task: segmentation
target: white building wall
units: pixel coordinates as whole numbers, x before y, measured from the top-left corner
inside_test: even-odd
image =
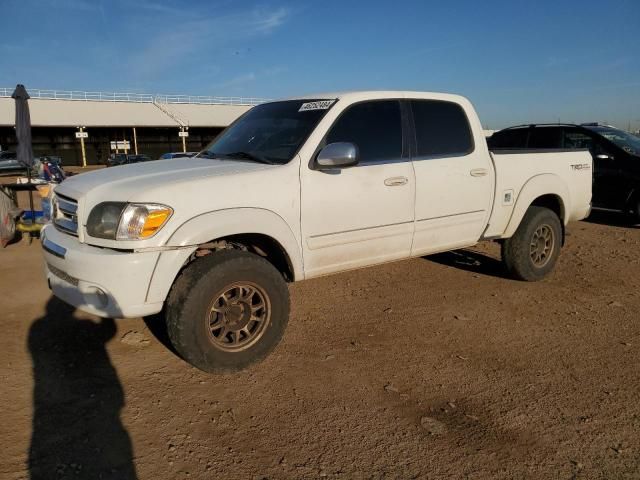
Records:
[[[64,127],[165,127],[180,126],[180,123],[151,102],[129,102],[88,100],[52,100],[31,98],[29,102],[32,126]],[[187,125],[196,127],[226,127],[252,106],[246,105],[219,105],[177,104],[164,104],[165,108],[174,113],[176,117]],[[15,121],[15,100],[6,97],[0,99],[0,126],[13,126]]]

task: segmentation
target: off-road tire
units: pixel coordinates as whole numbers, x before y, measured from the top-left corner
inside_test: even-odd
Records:
[[[167,331],[172,344],[180,356],[195,367],[210,373],[221,373],[238,371],[262,360],[274,349],[281,340],[288,321],[290,306],[289,292],[287,285],[279,271],[270,263],[258,255],[238,250],[223,250],[199,258],[186,267],[176,280],[167,299],[166,317]],[[227,351],[220,349],[210,337],[210,319],[212,303],[217,295],[231,284],[245,282],[258,286],[268,299],[270,307],[270,317],[261,335],[255,343],[239,351]]]
[[[525,281],[540,281],[555,268],[562,244],[562,228],[559,217],[550,209],[531,205],[527,211],[514,235],[502,243],[502,260],[507,270],[512,277]],[[543,227],[552,233],[553,244],[544,264],[536,265],[532,257],[532,246],[537,233]]]

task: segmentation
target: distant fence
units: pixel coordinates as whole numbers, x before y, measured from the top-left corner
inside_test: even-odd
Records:
[[[102,101],[115,102],[126,102],[149,103],[153,102],[153,95],[148,94],[130,93],[100,92],[76,91],[44,90],[46,89],[27,89],[28,93],[31,98],[37,99],[60,100]],[[0,88],[0,97],[10,97],[15,88]]]
[[[194,104],[217,105],[215,104],[230,105],[256,105],[268,101],[268,99],[255,97],[229,97],[207,96],[170,95],[156,95],[154,99],[158,102],[171,104],[173,103]]]
[[[115,102],[154,103],[154,101],[167,104],[177,103],[188,104],[221,105],[255,105],[266,102],[269,99],[253,97],[230,97],[208,96],[173,95],[157,95],[137,93],[99,92],[50,90],[40,89],[27,89],[30,97],[36,99],[59,100],[94,101]],[[0,97],[10,97],[15,88],[4,88],[0,87]]]

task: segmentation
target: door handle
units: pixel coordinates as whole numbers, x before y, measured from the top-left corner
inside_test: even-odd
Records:
[[[473,169],[470,171],[470,175],[474,177],[481,177],[487,175],[488,172],[487,169],[483,168],[475,168],[477,169]]]
[[[408,181],[407,177],[401,176],[397,177],[391,177],[384,180],[384,184],[387,186],[400,186],[404,185],[408,183]]]

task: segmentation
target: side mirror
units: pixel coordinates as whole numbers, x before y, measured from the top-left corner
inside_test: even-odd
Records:
[[[359,154],[357,146],[355,144],[347,142],[337,142],[326,145],[319,153],[316,160],[317,170],[324,170],[351,167],[357,165],[359,160]]]
[[[597,156],[596,154],[596,159],[601,160],[614,160],[614,157],[610,155],[606,154],[598,154]]]

